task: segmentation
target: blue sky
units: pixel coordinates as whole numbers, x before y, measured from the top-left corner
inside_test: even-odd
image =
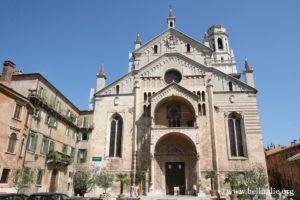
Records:
[[[300,70],[299,59],[300,39],[299,35],[300,29],[300,1],[296,0],[282,1],[262,0],[240,1],[236,0],[220,1],[202,1],[156,0],[148,1],[144,0],[120,1],[115,0],[105,1],[91,0],[87,1],[69,0],[53,0],[49,1],[31,0],[24,1],[18,0],[0,0],[0,25],[1,29],[0,40],[0,62],[11,58],[24,73],[41,73],[76,105],[83,109],[87,109],[90,88],[95,86],[97,74],[102,63],[104,64],[109,83],[128,72],[128,53],[133,50],[133,41],[139,32],[144,43],[167,29],[166,18],[170,4],[173,9],[177,20],[176,25],[177,29],[202,42],[203,35],[212,24],[225,24],[230,37],[230,44],[234,51],[238,64],[239,72],[243,69],[244,58],[247,57],[250,64],[255,69],[255,76],[256,86],[259,91],[258,99],[264,143],[287,144],[293,139],[300,139],[300,109],[299,78]]]

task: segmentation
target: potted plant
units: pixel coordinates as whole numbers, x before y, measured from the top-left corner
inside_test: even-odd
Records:
[[[139,186],[138,194],[140,197],[143,192],[143,186],[142,184],[145,179],[145,172],[143,171],[137,171],[136,174],[136,182],[137,182]]]
[[[124,184],[128,185],[127,184],[129,183],[129,179],[128,174],[124,173],[120,173],[116,175],[116,181],[119,182],[120,182],[120,191],[119,198],[125,197],[124,196],[123,192]]]
[[[216,170],[211,170],[207,171],[207,173],[205,177],[205,179],[210,179],[211,181],[211,188],[210,192],[211,196],[216,196],[217,192],[216,194],[215,187],[215,179],[217,178],[218,174]]]
[[[111,187],[113,183],[113,179],[114,179],[113,175],[107,173],[103,171],[104,172],[102,172],[96,176],[95,180],[95,184],[100,187],[104,189],[104,193],[100,195],[100,199],[106,200],[110,200],[111,199],[111,195],[107,193],[107,189]]]
[[[238,179],[239,175],[238,172],[228,172],[224,181],[225,184],[229,184],[231,189],[231,194],[229,195],[231,200],[238,200],[237,194],[235,194],[235,190],[236,190],[239,184]]]

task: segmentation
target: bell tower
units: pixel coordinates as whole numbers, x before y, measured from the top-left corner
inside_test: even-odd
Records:
[[[176,19],[173,13],[173,11],[170,7],[169,13],[167,19],[168,29],[172,28],[175,29],[175,25]]]
[[[230,49],[229,42],[229,37],[226,31],[226,28],[222,25],[214,25],[208,29],[208,32],[205,39],[207,45],[214,51],[213,53],[212,62],[212,66],[227,74],[231,74],[235,76],[237,76],[236,63],[232,49]]]

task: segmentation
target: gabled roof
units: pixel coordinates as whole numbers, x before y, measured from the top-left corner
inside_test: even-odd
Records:
[[[96,95],[106,90],[107,88],[112,86],[116,84],[121,80],[122,80],[127,77],[132,75],[137,74],[151,65],[164,57],[169,57],[174,56],[183,60],[191,64],[196,67],[198,67],[203,70],[207,72],[211,72],[214,74],[218,74],[221,76],[226,77],[232,81],[242,85],[251,91],[252,91],[257,94],[257,90],[236,78],[233,77],[215,68],[211,67],[207,67],[184,55],[177,52],[173,52],[175,53],[166,53],[149,63],[147,64],[143,67],[135,71],[132,71],[113,82],[104,88],[95,93],[95,95]]]
[[[174,81],[162,89],[160,90],[150,97],[150,99],[152,99],[159,95],[170,88],[174,88],[179,90],[182,91],[182,92],[187,94],[195,100],[197,101],[198,97],[197,95],[192,92],[181,86],[175,82]]]
[[[181,32],[176,29],[171,28],[163,32],[154,38],[143,45],[137,49],[133,51],[133,55],[134,54],[142,53],[143,50],[149,47],[150,44],[156,40],[161,37],[163,37],[169,34],[172,35],[179,37],[177,38],[182,38],[183,40],[187,40],[196,47],[197,47],[203,51],[204,52],[210,55],[213,53],[213,50],[210,48],[206,46],[200,42]]]

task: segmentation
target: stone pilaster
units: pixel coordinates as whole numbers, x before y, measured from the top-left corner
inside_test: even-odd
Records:
[[[219,169],[218,160],[217,147],[216,128],[215,119],[214,104],[213,89],[213,85],[210,83],[209,82],[207,86],[208,100],[209,116],[211,135],[212,153],[212,159],[213,169],[217,171],[218,173]],[[219,190],[220,184],[220,179],[218,175],[216,183],[216,189]]]

